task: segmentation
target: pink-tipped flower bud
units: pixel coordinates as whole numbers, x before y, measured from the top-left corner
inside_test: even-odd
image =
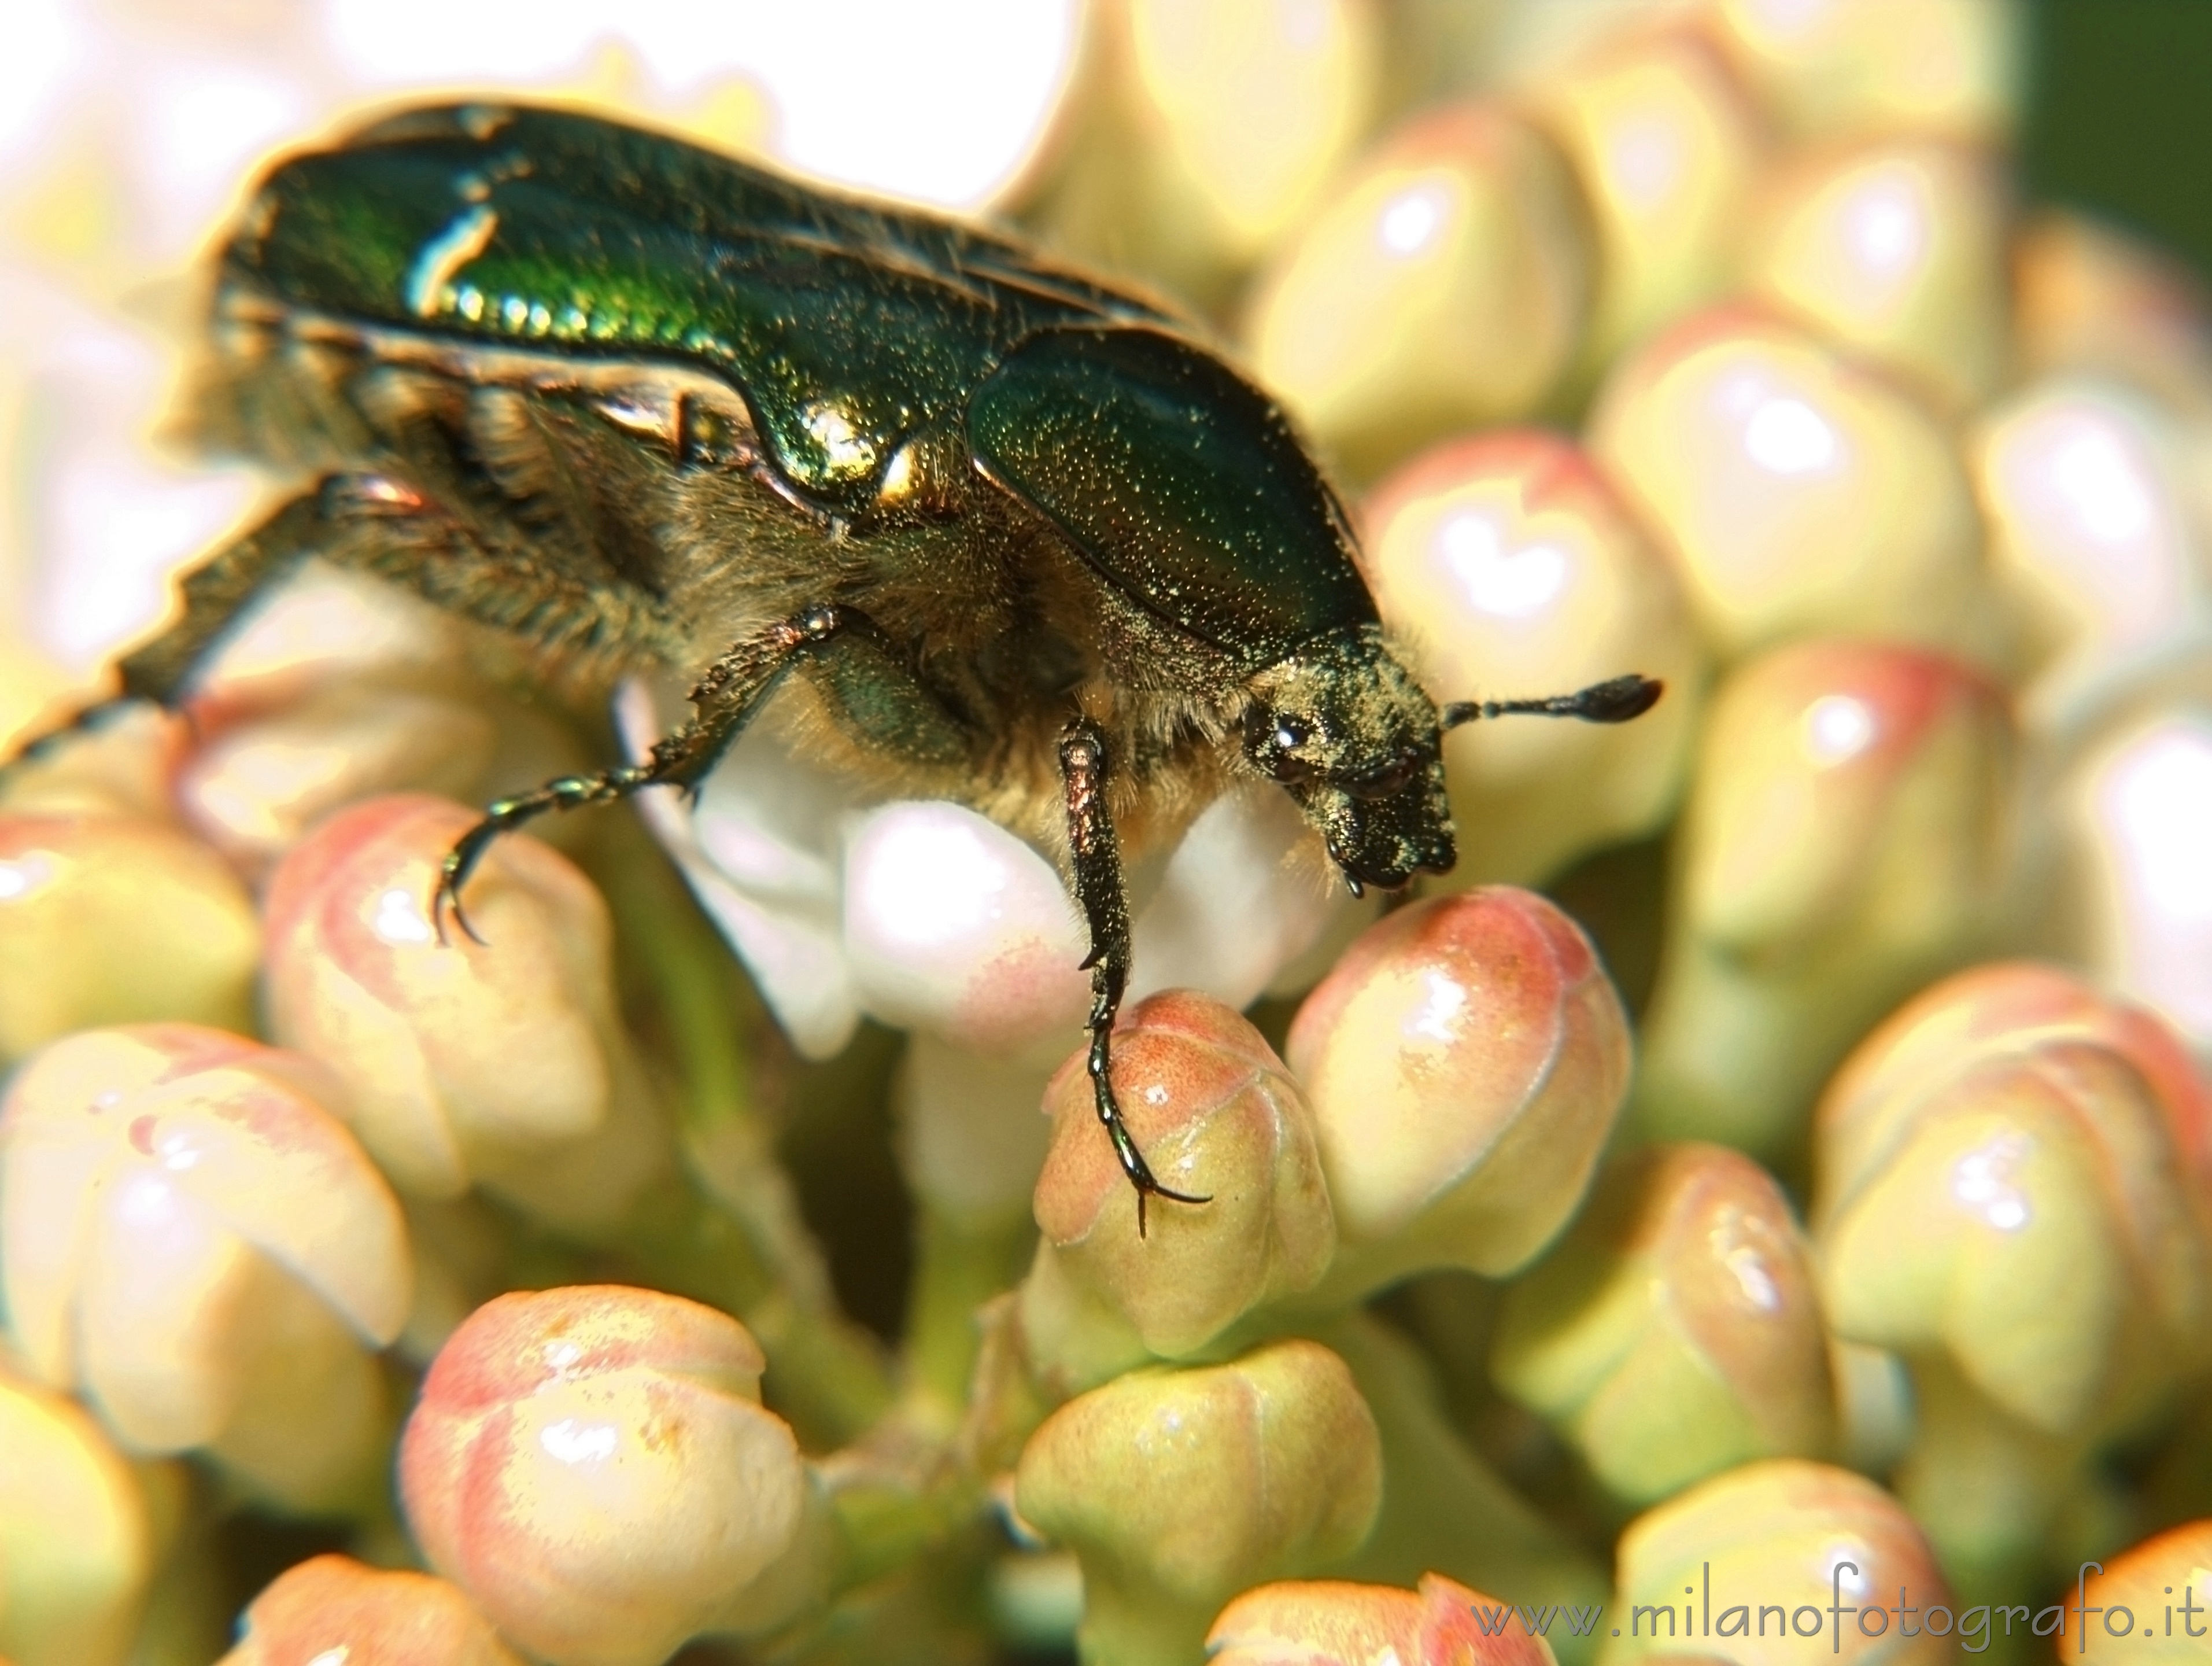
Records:
[[[132,1644],[157,1554],[147,1496],[137,1474],[76,1402],[6,1374],[0,1376],[0,1653],[15,1666],[117,1666],[135,1657]]]
[[[612,984],[610,920],[597,891],[568,860],[529,836],[509,835],[489,848],[461,897],[476,941],[447,915],[443,937],[432,915],[441,861],[478,815],[441,800],[403,796],[371,800],[333,817],[287,855],[270,882],[266,910],[268,1013],[275,1038],[323,1061],[345,1084],[352,1127],[404,1192],[449,1199],[479,1181],[556,1225],[590,1231],[617,1219],[665,1158],[647,1083],[621,1027]]]
[[[1114,1037],[1113,1077],[1131,1134],[1164,1186],[1210,1201],[1199,1206],[1152,1199],[1142,1236],[1130,1186],[1098,1124],[1085,1049],[1071,1056],[1047,1088],[1044,1110],[1054,1118],[1053,1142],[1034,1196],[1035,1214],[1045,1242],[1024,1294],[1024,1320],[1033,1353],[1061,1357],[1080,1340],[1052,1334],[1079,1321],[1060,1299],[1070,1288],[1120,1316],[1152,1354],[1176,1359],[1198,1351],[1261,1302],[1310,1287],[1326,1269],[1335,1246],[1335,1228],[1305,1097],[1260,1034],[1237,1012],[1203,994],[1176,992],[1152,997],[1125,1013]]]
[[[1294,1574],[1354,1551],[1370,1531],[1382,1498],[1381,1450],[1374,1420],[1342,1360],[1310,1341],[1274,1342],[1225,1365],[1133,1371],[1066,1403],[1045,1421],[1024,1447],[1015,1481],[1020,1516],[1076,1553],[1084,1566],[1085,1609],[1079,1641],[1085,1660],[1109,1666],[1197,1657],[1210,1620],[1230,1596],[1262,1580]]]
[[[163,824],[111,816],[0,813],[0,1060],[16,1059],[73,1031],[113,1024],[173,1020],[245,1029],[250,1016],[259,934],[251,903],[238,879],[211,848]]]
[[[2011,1417],[2056,1436],[2084,1433],[2130,1414],[2205,1353],[2202,1328],[2212,1293],[2196,1189],[2152,1083],[2118,1050],[2063,1029],[1961,1052],[1951,1073],[1856,1097],[1820,1120],[1815,1212],[1827,1304],[1838,1335],[1913,1354],[1939,1356]]]
[[[0,1110],[0,1256],[11,1332],[31,1366],[49,1383],[81,1390],[127,1446],[151,1453],[203,1449],[276,1503],[312,1510],[349,1501],[380,1465],[387,1430],[382,1377],[366,1352],[396,1337],[409,1311],[412,1275],[400,1209],[381,1176],[331,1109],[336,1086],[311,1061],[220,1032],[181,1025],[86,1032],[49,1048],[23,1067]]]
[[[1412,119],[1337,184],[1328,199],[1283,248],[1256,291],[1245,331],[1258,374],[1354,472],[1370,475],[1443,434],[1534,411],[1573,363],[1587,310],[1592,259],[1585,216],[1571,173],[1551,139],[1500,106],[1466,103],[1437,109]]]
[[[1729,659],[1792,635],[1858,634],[1945,645],[1973,641],[1981,603],[1980,525],[1952,435],[1913,398],[1800,330],[1754,312],[1729,308],[1686,319],[1622,361],[1601,392],[1589,427],[1589,448],[1678,560],[1691,607],[1717,651]]]
[[[1585,936],[1556,906],[1529,892],[1495,886],[1415,904],[1394,913],[1359,937],[1297,1012],[1285,1049],[1293,1074],[1306,1085],[1343,1247],[1322,1291],[1349,1298],[1417,1268],[1455,1265],[1494,1276],[1515,1271],[1535,1256],[1578,1206],[1627,1088],[1631,1049],[1620,1000]]]
[[[256,1596],[241,1616],[240,1641],[217,1666],[524,1666],[521,1658],[501,1641],[490,1625],[453,1584],[422,1572],[372,1568],[343,1555],[325,1554],[291,1567]]]
[[[1946,1666],[1967,1626],[1924,1536],[1904,1507],[1875,1483],[1841,1468],[1802,1460],[1778,1459],[1746,1465],[1698,1485],[1636,1518],[1619,1540],[1615,1600],[1607,1615],[1619,1627],[1599,1653],[1603,1666],[1696,1652],[1748,1666],[1807,1666],[1843,1660]],[[1989,1610],[1978,1611],[1986,1648]]]
[[[2085,1579],[2066,1603],[2064,1631],[2052,1636],[2057,1657],[2075,1666],[2174,1666],[2202,1660],[2212,1627],[2212,1520],[2201,1519],[2166,1529],[2106,1559],[2100,1572],[2094,1562],[2082,1566]]]
[[[1386,625],[1412,646],[1424,686],[1441,702],[1526,696],[1580,688],[1631,669],[1666,682],[1667,697],[1634,726],[1509,721],[1467,723],[1447,735],[1444,755],[1462,848],[1451,883],[1539,883],[1591,849],[1648,834],[1671,813],[1686,774],[1707,661],[1672,569],[1577,444],[1541,430],[1522,430],[1444,442],[1392,473],[1367,499],[1365,570]]]
[[[1492,1632],[1476,1616],[1513,1615],[1514,1608],[1433,1572],[1422,1575],[1416,1590],[1340,1581],[1279,1582],[1246,1591],[1221,1611],[1206,1640],[1209,1666],[1552,1666],[1553,1655],[1547,1642],[1512,1623]]]
[[[2066,210],[2045,207],[2027,217],[2014,240],[2012,276],[2016,350],[2024,374],[2073,373],[2117,378],[2189,417],[2212,414],[2212,313],[2196,276],[2172,254],[2114,228]]]
[[[1796,158],[1767,186],[1767,202],[1745,267],[1749,289],[1824,335],[1885,364],[1946,410],[1966,410],[1987,397],[2007,367],[2006,224],[2008,207],[1994,161],[1983,151],[1921,135],[1891,137]]]
[[[1716,695],[1676,850],[1675,912],[1646,1025],[1636,1118],[1658,1137],[1716,1139],[1762,1154],[1786,1152],[1798,1140],[1821,1079],[1867,1028],[1910,992],[1966,955],[1992,921],[2008,874],[2013,730],[2002,693],[1953,661],[1906,648],[1814,641],[1777,651],[1741,669]]]
[[[401,1442],[398,1481],[409,1523],[428,1561],[520,1649],[562,1666],[655,1666],[695,1634],[790,1617],[757,1611],[769,1586],[807,1596],[788,1559],[817,1556],[817,1501],[790,1427],[758,1403],[763,1353],[742,1325],[712,1309],[658,1292],[616,1286],[586,1286],[501,1296],[476,1311],[448,1341],[432,1365]]]
[[[1778,1184],[1752,1160],[1720,1146],[1688,1145],[1647,1148],[1607,1175],[1565,1241],[1508,1292],[1490,1357],[1492,1376],[1507,1392],[1561,1432],[1614,1497],[1638,1506],[1656,1501],[1705,1476],[1761,1456],[1826,1456],[1836,1441],[1836,1399],[1813,1258]]]
[[[2027,1052],[2049,1041],[2077,1041],[2110,1049],[2135,1068],[2150,1091],[2185,1174],[2203,1195],[2212,1196],[2212,1093],[2181,1037],[2166,1022],[2143,1008],[2104,994],[2072,971],[2034,962],[2003,961],[1979,965],[1941,981],[1900,1006],[1856,1046],[1825,1089],[1817,1114],[1816,1135],[1823,1182],[1867,1170],[1928,1091],[1985,1058]],[[1840,1195],[1825,1183],[1815,1197],[1815,1227]]]

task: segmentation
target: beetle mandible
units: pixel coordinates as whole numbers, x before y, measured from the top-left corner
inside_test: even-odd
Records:
[[[1626,676],[1567,696],[1436,708],[1384,636],[1340,502],[1278,409],[1171,314],[981,229],[816,191],[670,138],[570,112],[468,104],[410,111],[273,167],[222,254],[197,423],[212,444],[300,478],[303,490],[184,577],[182,620],[119,663],[121,691],[66,727],[131,698],[175,705],[240,612],[309,556],[374,573],[607,678],[651,664],[694,675],[693,716],[637,760],[495,802],[447,858],[432,912],[468,928],[461,889],[490,841],[545,811],[613,800],[653,784],[694,789],[788,673],[811,746],[890,793],[957,799],[1048,847],[1060,841],[1091,941],[1090,1067],[1097,1112],[1138,1198],[1206,1202],[1160,1183],[1124,1125],[1111,1083],[1111,1032],[1129,969],[1130,933],[1116,833],[1168,826],[1238,776],[1263,776],[1291,793],[1354,891],[1449,869],[1455,855],[1440,752],[1443,727],[1514,711],[1624,721],[1657,699],[1657,683]]]

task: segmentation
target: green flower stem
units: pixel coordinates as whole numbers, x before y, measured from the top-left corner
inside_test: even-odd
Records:
[[[1306,1333],[1335,1351],[1347,1364],[1375,1419],[1382,1443],[1384,1480],[1382,1513],[1363,1548],[1324,1572],[1328,1577],[1409,1587],[1425,1572],[1437,1572],[1498,1600],[1536,1606],[1602,1604],[1610,1584],[1600,1565],[1520,1497],[1469,1447],[1447,1419],[1431,1365],[1414,1346],[1383,1323],[1362,1311]],[[1560,1666],[1586,1666],[1596,1653],[1598,1637],[1576,1638],[1561,1625],[1548,1638]]]
[[[2047,1535],[2079,1481],[2088,1443],[2033,1428],[1990,1402],[1944,1359],[1921,1357],[1911,1363],[1917,1416],[1915,1439],[1895,1478],[1897,1493],[1924,1529],[1961,1603],[2037,1601]]]
[[[1017,1283],[1032,1256],[1037,1233],[1026,1206],[994,1213],[954,1211],[921,1198],[919,1202],[916,1259],[903,1349],[909,1408],[915,1419],[949,1435],[957,1425],[967,1405],[982,1339],[977,1313],[985,1303]]]
[[[811,1447],[841,1446],[877,1422],[894,1401],[890,1376],[878,1345],[838,1308],[823,1257],[805,1226],[790,1181],[777,1162],[758,1094],[762,1049],[774,1044],[771,1021],[750,984],[661,857],[634,824],[620,824],[592,866],[619,924],[618,938],[651,998],[679,1090],[678,1127],[684,1171],[641,1198],[627,1243],[655,1285],[721,1307],[746,1322],[769,1355],[768,1392]]]

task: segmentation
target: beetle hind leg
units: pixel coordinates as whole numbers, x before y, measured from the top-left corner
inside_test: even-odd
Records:
[[[1212,1197],[1175,1191],[1158,1182],[1126,1124],[1111,1082],[1111,1034],[1126,988],[1131,955],[1130,925],[1116,840],[1103,795],[1109,757],[1103,734],[1087,719],[1077,719],[1062,735],[1060,756],[1076,892],[1091,933],[1091,949],[1084,966],[1092,973],[1093,1001],[1088,1022],[1090,1041],[1087,1061],[1097,1112],[1127,1179],[1136,1191],[1139,1237],[1146,1234],[1147,1201],[1152,1195],[1193,1205],[1208,1203]]]

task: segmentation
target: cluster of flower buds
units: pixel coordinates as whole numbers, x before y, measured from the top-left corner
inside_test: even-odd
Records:
[[[680,686],[621,682],[610,736],[514,648],[386,584],[311,562],[227,635],[179,713],[125,713],[0,780],[0,1666],[656,1666],[669,1660],[976,1660],[1030,1646],[1102,1666],[1947,1666],[1960,1655],[2182,1657],[2212,1632],[2212,314],[2176,268],[2077,214],[2022,210],[2008,180],[2026,0],[1088,0],[1056,108],[998,208],[1047,248],[1157,289],[1276,400],[1338,485],[1384,631],[1437,704],[1459,865],[1388,904],[1346,897],[1295,802],[1224,749],[1219,795],[1115,802],[1133,949],[1110,1082],[1157,1192],[1104,1129],[1084,1030],[1094,995],[1057,802],[1018,824],[855,781],[778,694],[691,794],[642,793],[639,817],[551,817],[486,846],[455,898],[443,866],[489,799],[645,749],[683,716]],[[1667,688],[1632,725],[1490,721],[1484,711],[1635,672]],[[17,650],[46,627],[0,613],[0,727],[63,679]],[[757,90],[686,105],[689,132],[766,134]],[[563,90],[635,110],[659,44]],[[246,1590],[279,1517],[336,1547]],[[81,195],[75,173],[9,201],[0,281],[25,223]],[[22,402],[15,310],[0,308],[0,420]]]

